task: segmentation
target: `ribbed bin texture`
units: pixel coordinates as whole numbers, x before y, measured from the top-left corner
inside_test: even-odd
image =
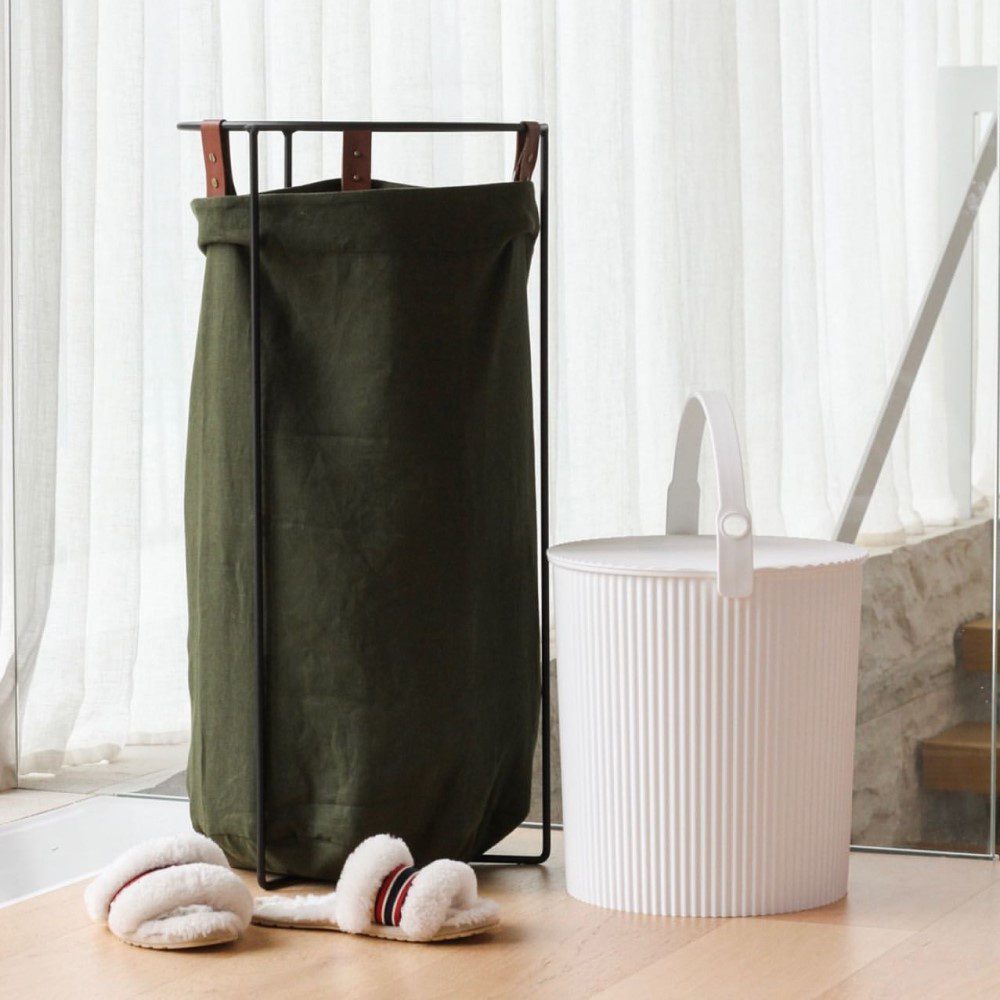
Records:
[[[582,901],[637,913],[683,916],[749,916],[819,906],[844,896],[847,886],[861,579],[860,562],[756,573],[752,600],[722,598],[713,578],[633,576],[555,568],[567,890]]]
[[[555,546],[548,553],[555,579],[563,805],[568,892],[586,902],[639,913],[681,916],[747,916],[798,910],[825,904],[845,895],[847,887],[863,549],[835,541],[754,536],[735,419],[725,395],[709,390],[692,394],[682,412],[666,506],[665,535],[583,540]],[[714,536],[699,534],[699,456],[706,426],[715,461],[718,501]]]

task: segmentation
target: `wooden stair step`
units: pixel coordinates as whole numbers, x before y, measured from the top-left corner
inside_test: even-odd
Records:
[[[987,616],[965,623],[958,628],[956,636],[956,648],[959,667],[965,670],[990,673],[992,665],[992,619]]]
[[[922,785],[929,790],[960,791],[990,794],[990,723],[974,723],[968,722],[956,725],[931,738],[921,741]]]

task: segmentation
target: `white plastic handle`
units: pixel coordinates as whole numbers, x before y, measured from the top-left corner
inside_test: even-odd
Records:
[[[690,395],[681,417],[675,453],[672,479],[667,492],[666,533],[697,535],[700,503],[698,468],[704,428],[707,423],[714,456],[720,504],[716,521],[717,581],[719,593],[725,597],[739,598],[749,596],[753,588],[753,547],[752,524],[746,502],[742,460],[738,434],[732,410],[725,395],[717,391],[702,391]]]

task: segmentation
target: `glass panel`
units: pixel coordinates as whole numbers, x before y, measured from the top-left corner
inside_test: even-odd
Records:
[[[8,306],[0,314],[0,791],[16,784],[16,727],[14,577],[14,554],[12,420],[11,312]],[[8,224],[9,188],[9,158],[4,156],[0,171],[0,232],[5,232]],[[0,243],[0,272],[3,276],[0,303],[11,302],[9,246],[5,238]],[[7,44],[6,21],[0,18],[0,78],[7,80]],[[8,118],[6,102],[0,116],[0,139],[6,148]],[[6,89],[0,84],[0,94]]]
[[[178,80],[144,72],[145,37],[176,46],[179,21],[166,5],[141,5],[127,5],[99,31],[90,5],[18,2],[12,5],[12,101],[13,179],[15,508],[20,785],[77,792],[136,791],[152,787],[184,767],[189,720],[186,686],[186,611],[182,524],[182,489],[187,396],[199,284],[180,280],[186,262],[198,259],[186,195],[181,196],[180,148],[173,130]],[[197,160],[186,147],[182,152],[196,170]]]
[[[185,573],[182,514],[187,407],[203,267],[190,200],[205,190],[198,136],[174,130],[177,120],[221,113],[221,78],[230,117],[308,117],[321,107],[320,92],[298,74],[303,64],[295,46],[272,45],[278,61],[266,92],[255,68],[260,37],[215,8],[180,15],[175,4],[137,4],[98,25],[94,5],[13,1],[14,59],[11,67],[14,173],[16,415],[19,750],[21,786],[86,792],[145,790],[182,794],[188,737]],[[508,176],[515,142],[511,136],[378,136],[379,174],[410,183],[460,184]],[[294,181],[301,183],[340,174],[341,137],[300,134],[295,138]],[[281,185],[283,177],[282,135],[261,139],[262,189]],[[247,191],[247,143],[242,135],[233,140],[235,184]],[[400,92],[387,65],[376,75],[386,93]],[[291,22],[276,14],[266,28],[278,38]],[[430,118],[463,117],[435,105]],[[401,117],[412,117],[413,106],[396,105]]]
[[[662,530],[668,446],[689,388],[725,388],[741,421],[756,530],[827,538],[930,276],[985,124],[974,116],[997,103],[994,68],[946,69],[975,59],[949,49],[974,32],[952,31],[956,8],[945,3],[939,17],[894,25],[851,5],[782,10],[780,59],[754,49],[765,30],[710,31],[682,4],[669,14],[698,44],[676,46],[670,72],[678,92],[663,87],[662,54],[622,67],[637,109],[651,109],[653,128],[625,129],[636,148],[618,182],[592,197],[592,134],[578,125],[596,112],[567,85],[552,98],[562,115],[553,269],[562,335],[554,338],[554,409],[558,414],[553,540]],[[202,269],[187,201],[203,182],[191,137],[174,135],[174,120],[206,112],[206,95],[218,96],[219,43],[231,21],[179,20],[173,4],[131,4],[98,33],[90,6],[13,0],[12,130],[13,158],[14,369],[2,365],[0,666],[13,656],[13,581],[16,577],[21,780],[28,787],[180,791],[187,732],[184,576],[181,513],[186,402]],[[857,845],[984,852],[992,850],[991,745],[993,587],[997,377],[997,188],[995,179],[986,195],[968,263],[959,273],[862,530],[871,551],[864,594],[853,835]],[[439,183],[492,174],[510,155],[501,139],[465,160],[427,142],[385,136],[380,145],[384,174]],[[287,63],[265,96],[251,61],[237,54],[224,76],[229,114],[251,117],[268,105],[303,114]],[[296,154],[296,182],[337,173],[337,140],[304,136]],[[10,739],[10,673],[0,674],[0,739]],[[936,87],[962,106],[929,132]],[[265,186],[280,182],[279,148],[264,143]],[[412,66],[404,60],[398,76],[379,71],[381,107]],[[728,68],[711,86],[694,85],[715,64]],[[237,185],[245,186],[243,150],[237,150]],[[615,93],[596,94],[617,114]],[[918,43],[900,53],[901,35]]]
[[[871,548],[865,574],[856,739],[853,842],[865,846],[986,854],[993,852],[993,798],[991,708],[993,701],[993,657],[997,370],[997,184],[995,178],[983,202],[970,244],[959,265],[858,539]],[[967,191],[977,152],[993,116],[975,114],[990,109],[996,101],[996,72],[991,68],[939,69],[939,110],[950,117],[940,129],[937,248],[942,248]],[[919,280],[918,296],[930,280],[933,263]]]

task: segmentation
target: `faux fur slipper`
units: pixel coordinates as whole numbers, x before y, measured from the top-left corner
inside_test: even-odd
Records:
[[[107,866],[85,890],[85,905],[92,920],[106,924],[110,931],[122,940],[138,947],[168,950],[193,948],[235,941],[250,923],[253,901],[250,891],[230,868],[222,850],[208,838],[194,833],[151,840],[133,847]]]
[[[347,857],[334,893],[312,895],[255,897],[253,923],[266,926],[331,930],[388,939],[421,942],[438,942],[471,936],[495,927],[499,922],[499,909],[495,901],[478,898],[476,876],[467,863],[439,859],[420,869],[414,868],[412,854],[402,840],[383,834],[366,839]]]

